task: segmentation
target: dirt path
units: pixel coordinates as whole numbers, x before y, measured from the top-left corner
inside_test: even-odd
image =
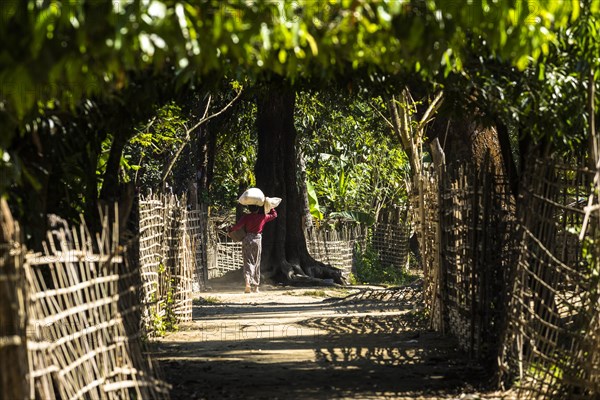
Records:
[[[455,349],[455,342],[423,328],[420,291],[413,288],[396,291],[297,289],[268,287],[258,294],[244,294],[238,289],[212,293],[195,301],[193,322],[180,327],[180,331],[159,340],[154,347],[154,358],[158,359],[168,382],[173,385],[172,399],[315,399],[346,398],[356,399],[393,398],[427,399],[448,398],[479,399],[481,395],[472,393],[483,384],[486,375],[482,368],[471,363]]]

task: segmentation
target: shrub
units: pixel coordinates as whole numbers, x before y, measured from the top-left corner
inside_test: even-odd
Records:
[[[357,251],[355,260],[356,266],[356,280],[361,283],[366,284],[401,285],[406,283],[408,276],[402,269],[400,266],[388,265],[382,265],[379,256],[379,254],[369,243],[363,251]]]

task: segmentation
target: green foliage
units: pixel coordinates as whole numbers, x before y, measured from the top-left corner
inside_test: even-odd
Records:
[[[314,186],[309,182],[306,183],[307,188],[307,192],[309,208],[311,214],[314,218],[318,220],[322,220],[324,216],[321,211],[316,193]]]
[[[178,104],[172,102],[157,109],[155,115],[150,121],[139,126],[136,134],[129,142],[125,149],[121,164],[129,179],[135,182],[139,186],[145,189],[151,188],[155,193],[162,189],[162,176],[166,167],[174,156],[177,150],[186,139],[186,122],[188,121],[181,108]],[[167,181],[172,187],[176,185],[177,177],[170,175]],[[189,164],[189,160],[181,159],[180,163]]]
[[[522,71],[516,69],[506,60],[498,58],[484,38],[478,38],[470,41],[471,45],[465,49],[468,61],[460,73],[450,75],[445,83],[448,104],[463,109],[458,112],[474,114],[476,110],[483,110],[488,117],[487,124],[495,124],[500,120],[512,131],[513,149],[518,149],[517,143],[532,138],[534,142],[545,140],[553,144],[556,151],[584,153],[589,131],[588,98],[588,87],[592,84],[596,86],[596,96],[600,91],[598,80],[600,73],[597,59],[600,27],[599,1],[581,10],[581,14],[565,28],[556,30],[553,34],[555,39],[537,60]],[[469,100],[465,102],[465,93],[473,94]],[[596,98],[596,115],[598,112],[598,99]]]
[[[218,129],[216,148],[214,174],[211,190],[210,203],[225,208],[235,207],[237,199],[243,190],[255,185],[254,166],[256,162],[258,140],[255,126],[256,106],[253,102],[239,102],[232,113],[232,117],[223,121],[217,126],[211,125],[208,129]]]
[[[158,314],[156,310],[152,310],[151,315],[151,327],[153,335],[160,337],[164,337],[169,332],[174,330],[167,325],[169,325],[166,321],[165,317]]]
[[[167,273],[166,272],[166,266],[162,263],[160,263],[157,269],[157,271],[159,275]]]
[[[504,60],[507,65],[522,69],[553,52],[558,31],[585,17],[598,15],[599,1],[593,0],[582,10],[578,1],[487,1],[466,3],[437,0],[388,1],[376,2],[370,0],[317,2],[310,0],[290,1],[187,1],[167,2],[134,0],[112,1],[8,1],[0,2],[0,122],[2,158],[0,162],[0,192],[21,178],[40,188],[40,178],[13,153],[22,135],[37,140],[25,126],[49,111],[72,113],[83,99],[93,97],[101,101],[127,104],[134,116],[146,109],[140,95],[135,101],[123,94],[134,87],[143,93],[165,83],[164,75],[169,76],[168,86],[178,93],[198,83],[220,82],[224,76],[255,81],[273,73],[297,82],[306,79],[326,83],[336,79],[385,83],[390,75],[406,77],[415,74],[432,80],[469,70],[472,37],[485,44],[490,58]],[[361,118],[348,117],[335,145],[326,146],[313,138],[328,135],[327,125],[317,123],[318,131],[307,132],[314,163],[320,163],[318,176],[310,176],[324,211],[358,210],[375,214],[386,204],[402,197],[398,176],[401,154],[394,154],[397,145],[370,133],[386,131],[374,129],[363,136]],[[248,140],[225,142],[220,137],[221,157],[239,157],[241,161],[224,160],[223,176],[215,177],[215,188],[231,205],[241,186],[251,184],[252,146],[240,145]],[[158,166],[144,160],[166,156],[175,144],[164,140],[164,155],[154,154],[153,139],[140,137],[132,153],[126,153],[120,163],[133,177],[142,175],[155,186]],[[94,196],[96,182],[86,172],[56,174],[56,180],[69,179],[60,195],[69,200],[79,187]],[[595,60],[597,24],[588,18],[579,43],[587,61]],[[89,144],[86,156],[94,164],[105,165],[106,148],[98,149],[113,125],[95,137],[83,137]],[[516,104],[536,114],[536,92]],[[369,113],[367,103],[352,112],[355,116]],[[67,166],[81,166],[78,152]],[[573,116],[573,126],[579,130],[579,120]],[[482,74],[495,78],[494,72],[486,71]],[[176,176],[172,184],[184,182]],[[574,94],[569,88],[564,99]],[[568,131],[560,131],[566,141]],[[355,122],[360,129],[350,129]],[[556,104],[550,101],[548,111]]]
[[[169,282],[164,303],[157,303],[156,305],[151,308],[151,325],[152,333],[157,336],[163,337],[168,333],[177,331],[179,328],[177,324],[177,317],[173,309],[174,301],[173,297],[175,288],[174,280],[169,278],[168,282]],[[167,272],[163,264],[160,264],[158,270],[159,275],[167,274]],[[163,310],[162,316],[159,312],[160,304],[162,304]],[[150,301],[155,302],[155,297]]]
[[[364,250],[357,252],[356,259],[356,279],[363,284],[372,284],[399,285],[406,284],[409,277],[407,273],[399,266],[387,265],[382,265],[377,252],[369,243]]]
[[[416,70],[425,75],[461,68],[466,36],[472,34],[483,37],[495,54],[514,62],[521,68],[548,51],[549,44],[555,39],[555,31],[580,15],[579,1],[554,1],[476,2],[468,4],[438,0],[402,2],[343,1],[317,2],[310,0],[274,2],[267,0],[253,2],[185,1],[163,3],[155,1],[126,0],[117,2],[43,2],[30,0],[1,2],[0,41],[4,50],[0,79],[1,86],[23,89],[5,91],[11,113],[20,121],[40,104],[59,99],[72,106],[80,98],[94,94],[107,94],[126,85],[125,71],[176,68],[180,82],[238,72],[240,76],[253,76],[269,71],[294,79],[303,76],[328,77],[354,70],[366,70],[374,74],[380,71],[398,73]],[[592,12],[598,13],[598,1],[592,1]]]
[[[349,285],[356,285],[360,284],[360,283],[357,277],[354,273],[350,273],[347,280]]]
[[[105,137],[102,120],[99,116],[97,104],[91,101],[85,101],[79,106],[74,116],[50,109],[45,109],[43,114],[26,124],[24,137],[13,143],[8,151],[2,150],[0,164],[0,193],[8,195],[13,214],[21,223],[27,238],[37,242],[45,236],[45,232],[35,232],[45,229],[45,213],[58,214],[71,223],[79,223],[81,214],[87,209],[97,210],[93,202],[97,197],[96,167],[98,154]]]
[[[299,144],[304,154],[308,179],[309,204],[320,206],[314,211],[323,214],[346,212],[345,216],[351,218],[368,215],[370,221],[385,205],[405,203],[406,199],[404,181],[408,167],[406,156],[389,133],[389,128],[368,103],[369,99],[336,95],[330,91],[324,91],[319,94],[301,93],[298,98],[296,121],[300,139]]]
[[[335,212],[330,214],[330,217],[335,218],[340,218],[350,220],[354,222],[368,226],[372,225],[376,222],[374,217],[372,215],[364,213],[351,211],[343,211],[341,212]]]
[[[113,140],[113,135],[107,134],[104,140],[100,144],[100,150],[98,154],[96,166],[97,192],[101,190],[103,183],[103,179],[106,169],[107,163],[109,158],[110,150]]]
[[[550,365],[539,363],[531,363],[528,368],[528,374],[536,379],[542,380],[546,383],[550,384],[563,379],[564,372],[561,366],[550,364]],[[568,363],[565,364],[568,365]]]

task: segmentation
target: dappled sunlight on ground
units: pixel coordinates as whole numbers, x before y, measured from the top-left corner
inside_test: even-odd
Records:
[[[315,290],[268,287],[259,294],[244,294],[236,289],[207,295],[194,303],[194,321],[182,326],[179,332],[170,334],[156,343],[154,357],[159,360],[167,379],[173,386],[172,395],[174,399],[247,399],[412,398],[501,398],[495,396],[476,394],[476,390],[485,386],[488,373],[456,349],[455,341],[426,329],[426,322],[421,306],[420,289],[413,287],[402,291],[328,290]]]

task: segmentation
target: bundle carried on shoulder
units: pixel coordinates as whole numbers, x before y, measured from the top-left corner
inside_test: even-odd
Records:
[[[271,211],[271,209],[275,208],[281,203],[282,199],[277,197],[265,197],[264,206],[264,213],[267,214]]]
[[[265,195],[260,189],[256,188],[249,188],[242,194],[238,200],[239,203],[243,205],[248,205],[263,206],[265,201]]]
[[[268,214],[272,209],[277,207],[281,203],[282,199],[277,197],[266,197],[261,189],[255,188],[249,188],[242,194],[238,200],[239,203],[243,205],[248,205],[263,206],[265,214]]]

